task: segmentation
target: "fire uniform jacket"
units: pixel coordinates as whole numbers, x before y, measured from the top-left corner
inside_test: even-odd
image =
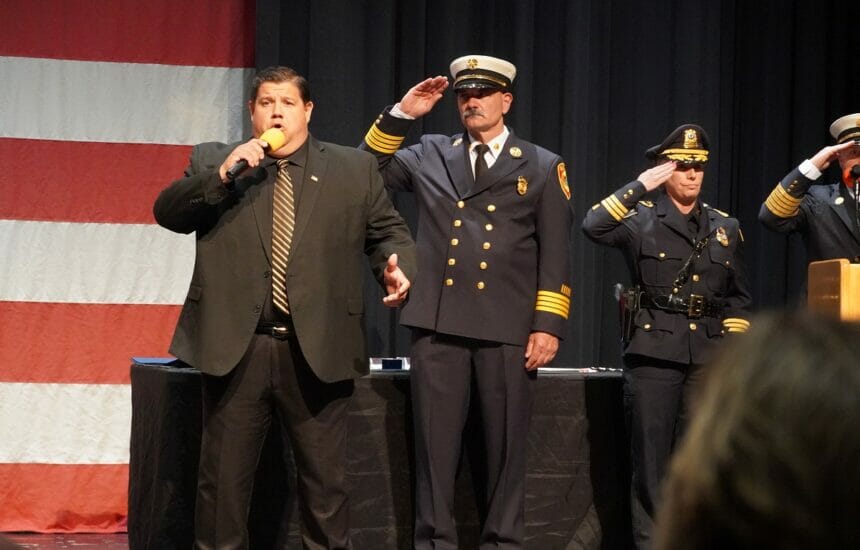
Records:
[[[623,253],[634,283],[640,286],[646,297],[634,318],[634,332],[624,351],[625,355],[634,354],[686,364],[700,364],[712,361],[726,333],[746,331],[749,325],[748,314],[751,298],[742,252],[742,234],[737,220],[700,202],[699,230],[695,239],[691,236],[686,217],[674,206],[666,193],[662,191],[654,202],[640,200],[647,192],[640,181],[632,181],[596,205],[587,214],[582,227],[586,235],[595,242],[619,248]],[[673,284],[686,261],[692,256],[696,242],[708,239],[698,259],[692,262],[688,277],[675,293],[685,305],[698,302],[711,314],[698,313],[695,306],[686,312],[668,311],[648,302],[647,296],[661,302],[673,293]]]
[[[800,233],[805,242],[809,262],[829,259],[844,258],[860,262],[860,233],[854,220],[854,200],[846,186],[841,184],[817,185],[795,168],[776,186],[760,209],[759,220],[767,227],[779,233]]]
[[[413,192],[418,196],[418,274],[402,312],[401,324],[447,334],[524,346],[531,331],[544,331],[563,338],[571,301],[569,244],[572,213],[564,163],[560,156],[510,134],[493,166],[474,185],[466,135],[424,135],[416,145],[399,150],[412,121],[391,116],[386,109],[372,126],[360,147],[376,155],[387,189]]]

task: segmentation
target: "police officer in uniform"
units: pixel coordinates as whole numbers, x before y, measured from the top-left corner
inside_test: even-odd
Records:
[[[450,84],[445,76],[430,77],[410,89],[396,106],[386,108],[370,128],[361,147],[376,155],[387,188],[416,193],[418,208],[418,273],[401,316],[402,323],[412,328],[411,373],[417,473],[414,548],[457,548],[457,533],[453,517],[454,485],[472,383],[476,385],[487,452],[487,502],[480,542],[482,548],[521,548],[523,543],[527,428],[530,422],[531,386],[537,368],[553,360],[564,333],[571,300],[569,248],[572,214],[565,166],[560,156],[516,136],[503,122],[513,100],[511,87],[517,69],[510,62],[488,56],[470,55],[453,60],[450,67],[460,118],[466,132],[452,136],[424,135],[416,145],[400,149],[412,121],[430,112]]]
[[[830,133],[836,141],[835,145],[824,147],[810,159],[805,160],[781,180],[762,205],[759,214],[759,220],[770,229],[784,234],[799,233],[804,238],[808,262],[830,259],[845,258],[860,263],[860,229],[857,224],[860,214],[856,200],[856,183],[860,175],[851,171],[860,164],[860,112],[841,117],[831,124]],[[833,160],[837,160],[842,174],[842,183],[815,185],[824,171]]]
[[[646,150],[646,156],[657,164],[597,204],[587,214],[581,228],[595,242],[622,250],[635,287],[626,294],[630,318],[629,330],[624,339],[624,401],[630,441],[632,478],[631,497],[634,539],[638,548],[650,548],[650,537],[661,481],[707,364],[714,358],[727,335],[748,330],[747,310],[751,301],[742,253],[743,238],[737,220],[699,200],[709,149],[708,138],[702,127],[686,123],[672,132],[661,144]],[[642,200],[646,193],[657,189],[654,201]]]

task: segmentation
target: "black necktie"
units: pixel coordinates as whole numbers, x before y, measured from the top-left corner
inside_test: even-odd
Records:
[[[478,182],[482,174],[488,170],[488,166],[484,155],[489,151],[489,145],[480,142],[475,148],[477,155],[475,162],[474,170],[475,182]]]

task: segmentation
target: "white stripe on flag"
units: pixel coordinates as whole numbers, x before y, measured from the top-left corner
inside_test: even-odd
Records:
[[[0,137],[53,140],[191,145],[208,141],[238,141],[250,134],[247,100],[247,85],[254,69],[75,61],[18,57],[0,57]],[[70,170],[85,170],[89,164],[87,159],[54,159],[68,165]]]
[[[131,391],[129,385],[91,384],[60,384],[0,383],[0,457],[0,463],[101,464],[123,464],[128,462],[131,418]]]
[[[194,235],[176,234],[156,225],[134,224],[109,224],[0,220],[0,257],[8,260],[0,263],[0,301],[120,304],[183,304],[193,268],[195,241]]]

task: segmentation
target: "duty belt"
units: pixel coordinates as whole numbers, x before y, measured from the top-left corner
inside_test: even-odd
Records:
[[[680,313],[684,314],[689,318],[699,318],[703,316],[718,318],[722,318],[723,314],[723,303],[707,299],[701,295],[691,294],[688,299],[677,295],[667,295],[655,296],[647,294],[643,294],[641,298],[640,307],[645,308],[654,308],[674,313]]]

